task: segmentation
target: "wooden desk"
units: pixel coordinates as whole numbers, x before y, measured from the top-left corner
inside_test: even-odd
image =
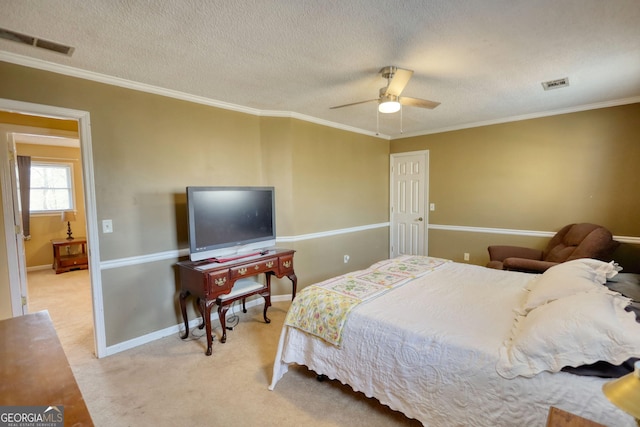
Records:
[[[43,311],[0,321],[0,406],[64,406],[64,426],[90,426],[94,425],[82,395],[47,311]]]
[[[57,274],[73,270],[88,269],[88,259],[86,247],[87,242],[85,237],[79,237],[72,239],[52,239],[53,253],[53,268]]]
[[[186,310],[186,300],[189,295],[197,297],[198,307],[203,320],[199,328],[206,327],[207,345],[206,355],[212,355],[211,309],[214,303],[218,305],[218,315],[223,333],[221,340],[223,344],[226,340],[226,313],[230,305],[235,301],[242,299],[245,313],[244,300],[248,297],[254,295],[261,295],[265,300],[263,316],[266,323],[270,322],[267,316],[267,309],[271,304],[270,297],[271,293],[270,288],[271,275],[280,278],[286,276],[292,281],[292,299],[295,298],[297,281],[293,265],[293,256],[295,251],[286,249],[274,249],[263,255],[257,255],[222,263],[182,261],[177,264],[179,269],[181,290],[179,299],[181,311],[185,327],[185,333],[181,336],[184,340],[189,334],[188,320]],[[254,286],[232,292],[237,280],[255,276],[265,273],[265,284],[261,286]],[[228,297],[223,297],[227,294],[232,294]]]
[[[549,411],[546,427],[606,427],[603,425],[573,414],[552,406]]]

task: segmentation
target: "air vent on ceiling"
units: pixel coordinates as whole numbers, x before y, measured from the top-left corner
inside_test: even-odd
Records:
[[[54,42],[22,34],[2,28],[0,28],[0,38],[3,39],[28,45],[71,56],[75,48]]]
[[[568,77],[564,77],[566,78],[559,79],[543,82],[541,83],[545,91],[547,90],[556,89],[569,86],[569,81]]]

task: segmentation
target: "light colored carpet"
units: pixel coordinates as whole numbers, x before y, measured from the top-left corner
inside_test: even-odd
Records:
[[[31,312],[48,309],[96,426],[276,426],[280,427],[297,426],[417,426],[422,425],[336,381],[318,382],[314,373],[303,367],[293,366],[272,392],[268,390],[279,336],[289,303],[275,303],[269,310],[270,324],[263,323],[261,306],[251,307],[246,315],[239,311],[240,323],[228,333],[225,345],[217,341],[221,334],[219,323],[214,321],[213,356],[205,357],[206,340],[201,331],[195,328],[198,339],[181,340],[178,335],[169,337],[98,360],[94,355],[90,285],[88,271],[76,271],[55,275],[51,269],[29,273],[28,281]]]

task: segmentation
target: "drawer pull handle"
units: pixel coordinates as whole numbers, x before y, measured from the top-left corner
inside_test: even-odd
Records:
[[[224,286],[224,283],[225,285],[227,278],[225,277],[221,277],[223,278],[218,278],[214,280],[214,283],[218,286]]]
[[[260,269],[259,268],[259,266],[257,265],[253,268],[256,270]]]
[[[238,270],[240,275],[242,275],[246,274],[247,270],[247,268],[241,268]]]
[[[268,268],[272,268],[274,264],[274,262],[272,261],[270,261],[266,263],[266,265]]]
[[[290,268],[292,264],[292,262],[290,261],[285,261],[284,260],[283,265],[286,268]]]

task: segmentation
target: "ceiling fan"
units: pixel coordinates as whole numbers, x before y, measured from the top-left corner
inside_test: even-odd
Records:
[[[393,113],[399,111],[402,105],[433,109],[441,103],[432,101],[415,98],[400,96],[413,74],[413,70],[404,69],[393,66],[388,66],[383,68],[379,72],[383,78],[387,78],[387,86],[380,89],[378,98],[330,107],[330,109],[336,109],[376,101],[378,102],[378,111],[382,113]]]

